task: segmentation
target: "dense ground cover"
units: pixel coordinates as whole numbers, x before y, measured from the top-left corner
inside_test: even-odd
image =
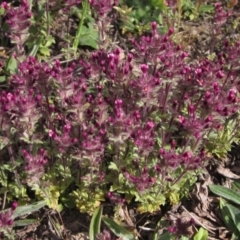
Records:
[[[239,221],[239,174],[238,161],[240,87],[239,68],[239,56],[240,50],[238,5],[236,0],[223,3],[212,1],[139,1],[76,0],[60,1],[53,0],[30,1],[2,2],[0,11],[1,29],[0,35],[2,54],[0,68],[0,162],[0,195],[2,210],[0,214],[0,230],[2,239],[80,239],[89,236],[91,240],[100,239],[236,239],[240,236]]]

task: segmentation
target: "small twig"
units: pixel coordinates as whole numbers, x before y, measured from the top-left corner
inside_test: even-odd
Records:
[[[2,210],[4,210],[6,202],[6,198],[7,194],[8,191],[5,191],[4,194],[3,199]]]
[[[79,222],[76,222],[76,224],[80,226],[85,228],[85,230],[86,228],[88,232],[89,228]]]

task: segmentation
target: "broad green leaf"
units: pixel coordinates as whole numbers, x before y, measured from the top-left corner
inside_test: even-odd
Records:
[[[42,201],[41,201],[31,204],[24,206],[20,206],[16,208],[13,214],[13,219],[14,219],[21,216],[25,215],[30,214],[40,209],[46,205],[46,201],[44,200]]]
[[[107,226],[117,237],[121,238],[121,240],[136,240],[135,236],[129,231],[123,227],[119,225],[114,221],[107,217],[103,216],[102,219]]]
[[[233,219],[234,224],[238,230],[238,231],[240,235],[240,212],[239,208],[236,207],[228,203],[226,203],[226,207],[227,207],[230,214],[232,221]]]
[[[95,240],[95,238],[96,234],[100,233],[100,229],[102,213],[102,208],[101,206],[95,210],[91,220],[90,226],[89,233],[90,240]]]
[[[98,35],[98,31],[94,29],[90,24],[88,27],[84,26],[83,25],[82,30],[79,40],[79,45],[84,46],[89,46],[95,49],[97,49],[97,43]]]
[[[240,204],[240,195],[238,194],[234,191],[228,188],[222,186],[216,185],[209,185],[210,190],[215,194],[228,200],[234,202],[232,203]]]
[[[194,240],[207,240],[208,238],[208,231],[201,227],[198,232],[194,237]]]
[[[225,200],[224,201],[221,197],[220,200],[220,209],[222,218],[227,228],[233,232],[236,232],[237,230],[237,228],[236,228],[229,212],[229,209],[227,208]]]

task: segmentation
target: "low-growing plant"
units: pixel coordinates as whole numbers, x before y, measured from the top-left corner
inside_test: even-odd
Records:
[[[240,51],[239,42],[231,42],[226,39],[220,49],[213,49],[217,58],[194,61],[188,57],[188,52],[171,40],[175,30],[171,27],[166,34],[159,34],[156,22],[152,22],[150,32],[128,43],[128,48],[124,49],[107,41],[111,23],[110,14],[117,1],[95,1],[88,2],[96,15],[99,48],[87,56],[63,65],[60,60],[42,61],[33,56],[22,58],[25,52],[23,40],[15,43],[20,52],[13,55],[17,64],[17,71],[8,78],[8,89],[0,91],[0,135],[5,143],[0,150],[8,167],[1,169],[1,184],[7,191],[12,184],[20,188],[33,190],[37,199],[44,199],[50,208],[58,210],[64,205],[68,206],[74,203],[80,211],[92,214],[106,198],[115,204],[134,201],[138,203],[138,212],[157,212],[160,206],[166,203],[177,204],[182,198],[187,196],[189,191],[196,180],[196,175],[204,166],[210,155],[215,153],[209,145],[219,137],[215,135],[231,122],[231,128],[227,150],[238,131],[238,120],[232,117],[239,111],[239,81],[238,58]],[[14,10],[7,4],[2,5],[6,12],[10,38],[27,36],[31,12],[26,0]],[[26,9],[22,22],[16,22],[22,9]],[[217,15],[220,26],[226,20],[226,16]],[[9,23],[8,15],[14,15],[13,20]],[[221,6],[217,4],[216,8],[219,15]],[[79,40],[81,34],[77,33],[75,40]],[[74,50],[79,45],[75,41]]]

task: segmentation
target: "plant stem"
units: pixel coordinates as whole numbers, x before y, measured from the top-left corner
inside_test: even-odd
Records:
[[[49,19],[49,4],[48,0],[46,2],[46,7],[45,5],[46,11],[47,25],[47,36],[51,35],[50,34]]]
[[[172,184],[172,186],[179,182],[185,174],[187,171],[186,169],[184,170],[183,171],[180,175]]]
[[[79,23],[77,31],[73,44],[73,49],[75,54],[76,54],[78,47],[79,41],[82,34],[83,25],[86,17],[87,16],[88,6],[88,0],[84,0],[82,3],[83,10],[82,13],[81,19]]]

